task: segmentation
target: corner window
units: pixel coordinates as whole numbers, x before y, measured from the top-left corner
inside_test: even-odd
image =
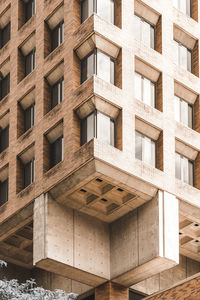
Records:
[[[115,62],[113,58],[108,55],[97,49],[91,53],[85,58],[82,60],[81,65],[81,81],[82,83],[92,76],[92,75],[96,75],[102,79],[112,84],[115,84]]]
[[[9,126],[7,126],[7,127],[1,130],[0,133],[0,153],[2,152],[9,147]]]
[[[63,160],[63,136],[59,137],[56,141],[51,144],[51,167],[53,167]]]
[[[96,110],[95,111],[84,119],[82,120],[81,129],[81,145],[85,144],[86,143],[95,137],[95,138],[99,139],[108,144],[115,146],[115,123],[113,119],[106,115]]]
[[[180,43],[176,41],[174,41],[175,45],[175,55],[176,63],[180,66],[186,70],[190,72],[192,72],[192,51]]]
[[[35,49],[34,49],[26,56],[25,57],[25,77],[32,72],[35,68]]]
[[[94,13],[96,13],[105,20],[112,23],[113,25],[115,22],[115,1],[113,0],[82,0],[81,3],[81,22],[83,22],[88,18]]]
[[[187,126],[191,128],[193,128],[193,106],[182,99],[176,96],[175,97],[175,120],[178,122],[180,122]]]
[[[9,40],[10,40],[10,21],[5,27],[1,29],[0,34],[0,48],[1,48],[5,45],[6,45]]]
[[[8,93],[9,95],[10,89],[10,73],[8,73],[4,78],[0,78],[0,100],[4,98]]]
[[[153,26],[140,17],[136,15],[135,14],[135,18],[136,22],[135,24],[136,26],[135,30],[136,38],[137,40],[142,42],[143,43],[147,46],[152,48],[155,49],[155,30],[154,26]]]
[[[57,48],[57,47],[63,43],[64,39],[64,21],[60,22],[52,31],[52,39],[51,37],[52,45],[52,51]]]
[[[137,131],[135,133],[135,155],[136,159],[138,159],[152,166],[152,167],[156,167],[156,142],[150,138],[144,135]]]
[[[24,188],[25,188],[34,182],[35,170],[34,171],[35,164],[35,160],[34,158],[26,164],[24,166]]]
[[[6,181],[0,182],[0,206],[1,206],[8,201],[8,179],[4,180]]]
[[[135,95],[137,99],[145,103],[146,104],[151,106],[154,107],[156,106],[156,87],[155,83],[138,73],[135,73]]]
[[[190,17],[191,17],[191,0],[173,0],[173,5],[174,7]]]
[[[62,77],[58,82],[53,85],[51,89],[52,89],[51,92],[51,108],[53,109],[54,107],[62,102],[64,98],[64,78]]]
[[[26,3],[25,4],[25,22],[26,22],[35,14],[36,10],[36,1],[34,0],[30,0]]]
[[[24,130],[26,133],[26,131],[34,126],[35,116],[35,104],[33,104],[27,108],[24,112]]]
[[[176,178],[181,180],[182,181],[193,186],[194,184],[194,162],[183,156],[178,153],[175,153],[175,174]]]

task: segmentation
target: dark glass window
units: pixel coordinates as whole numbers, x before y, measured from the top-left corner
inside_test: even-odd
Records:
[[[102,79],[112,84],[115,84],[115,62],[113,58],[108,55],[97,49],[91,53],[81,61],[81,81],[82,83],[92,76],[92,75],[96,75]]]
[[[51,167],[55,166],[57,164],[63,160],[63,138],[62,136],[58,138],[55,142],[51,144]]]
[[[26,56],[25,57],[25,77],[35,69],[35,49],[34,49]]]
[[[30,0],[26,3],[25,4],[25,19],[26,23],[35,13],[36,9],[36,4],[35,0]]]
[[[6,128],[0,131],[0,152],[3,152],[7,147],[8,149],[9,143],[9,126],[6,127]]]
[[[85,144],[93,138],[97,138],[101,140],[110,145],[115,146],[115,123],[113,119],[106,115],[100,112],[95,110],[95,111],[84,119],[82,120],[81,129],[81,145]]]
[[[64,39],[64,21],[63,21],[61,22],[60,22],[52,32],[52,51],[56,48],[61,44],[63,43]]]
[[[31,106],[27,108],[24,112],[24,130],[27,131],[28,129],[33,127],[34,126],[35,112],[35,104],[32,104]]]
[[[57,83],[52,86],[51,97],[51,107],[54,108],[54,107],[62,102],[64,98],[64,78],[62,77]]]
[[[91,295],[85,298],[82,299],[84,300],[95,300],[95,296],[93,295]]]
[[[82,0],[81,3],[81,22],[83,22],[88,18],[94,13],[96,13],[105,20],[112,23],[113,25],[115,22],[115,1],[113,0]]]
[[[0,182],[0,206],[1,206],[8,201],[8,179],[4,180],[6,181]]]
[[[145,298],[146,296],[140,293],[132,291],[129,291],[129,300],[141,300]]]
[[[2,30],[1,28],[0,37],[0,48],[2,48],[10,39],[10,21]]]
[[[0,80],[0,100],[4,98],[10,91],[10,73],[8,73],[5,77]]]
[[[34,181],[34,166],[35,162],[34,158],[26,164],[24,166],[24,188],[33,183]]]

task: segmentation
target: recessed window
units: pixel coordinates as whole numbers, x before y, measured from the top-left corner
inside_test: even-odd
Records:
[[[25,77],[32,72],[35,68],[35,49],[33,49],[29,54],[25,56]]]
[[[155,107],[156,101],[155,102],[156,91],[156,87],[155,83],[138,73],[135,73],[135,95],[137,99],[141,101],[150,106]]]
[[[144,297],[148,296],[141,293],[133,291],[129,291],[129,300],[141,300],[146,298]]]
[[[34,182],[34,177],[35,169],[34,171],[35,167],[34,168],[35,164],[35,160],[33,157],[30,161],[23,166],[24,168],[24,188],[25,188]]]
[[[81,22],[83,22],[88,18],[94,13],[96,13],[105,20],[112,23],[113,25],[115,22],[115,1],[113,0],[82,0],[81,3]]]
[[[188,158],[183,156],[178,153],[175,153],[175,174],[176,178],[181,180],[184,182],[193,186],[194,184],[194,162],[189,159]]]
[[[135,157],[140,160],[152,166],[152,167],[156,167],[156,141],[155,141],[148,137],[144,135],[137,131],[135,133]]]
[[[8,179],[5,180],[0,182],[0,206],[1,206],[7,202],[8,200]]]
[[[7,44],[10,39],[10,21],[5,27],[0,30],[0,48],[4,47],[3,46]]]
[[[193,128],[193,105],[192,105],[180,98],[176,96],[175,97],[175,120],[182,123],[187,126],[191,128]]]
[[[63,43],[64,39],[64,21],[60,22],[52,31],[51,37],[52,45],[52,51],[57,48],[57,47]]]
[[[51,108],[53,109],[54,107],[62,102],[64,98],[64,79],[63,77],[51,87]]]
[[[142,42],[143,43],[147,46],[152,48],[155,49],[155,28],[154,26],[150,24],[142,18],[136,15],[135,16],[136,21],[135,24],[135,35],[137,40]]]
[[[0,130],[0,153],[2,152],[9,147],[9,126],[8,126],[5,128]]]
[[[63,160],[63,136],[60,137],[55,141],[51,144],[51,167],[53,167]]]
[[[96,110],[84,119],[82,120],[81,129],[81,145],[85,144],[86,143],[95,137],[96,138],[101,140],[110,145],[115,146],[115,122],[113,119],[106,115]]]
[[[89,78],[94,75],[96,75],[102,79],[112,84],[115,84],[115,62],[113,58],[108,55],[97,49],[96,49],[81,61],[81,81],[82,83]]]
[[[9,94],[10,90],[10,73],[9,73],[5,76],[6,77],[0,78],[0,100],[4,98],[5,96]]]
[[[177,64],[186,70],[190,72],[192,72],[192,51],[185,46],[180,43],[176,41],[174,41],[175,47],[175,60]]]
[[[182,12],[190,17],[191,17],[192,13],[191,12],[191,0],[173,0],[173,6]]]
[[[35,118],[35,103],[33,103],[33,104],[26,109],[25,108],[24,115],[24,130],[26,133],[26,131],[34,126]]]
[[[34,14],[35,16],[36,8],[36,1],[34,0],[30,0],[26,3],[25,4],[25,22],[27,22]]]

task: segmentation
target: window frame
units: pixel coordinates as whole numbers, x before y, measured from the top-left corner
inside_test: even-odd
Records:
[[[25,23],[29,21],[36,13],[36,0],[31,0],[24,4],[25,6],[24,11],[25,9]],[[29,6],[31,3],[33,6],[31,8],[32,11],[31,12],[30,17],[28,12]]]
[[[64,101],[64,76],[62,76],[58,81],[51,86],[51,109],[52,109]],[[53,92],[54,88],[58,85],[59,85],[60,93],[59,91],[60,96],[60,100],[58,96],[58,99],[57,104],[53,105],[54,101],[53,98],[54,94]],[[61,96],[62,94],[62,98],[61,100]]]
[[[141,143],[141,158],[143,159],[138,158],[136,155],[136,150],[135,153],[135,159],[139,160],[151,167],[153,168],[157,168],[157,160],[158,162],[157,155],[157,140],[155,140],[146,135],[145,135],[139,131],[137,130],[135,130],[135,151],[136,149],[136,135],[137,133],[140,134],[142,140]],[[146,138],[150,139],[151,143],[151,150],[152,148],[152,142],[154,143],[154,147],[155,151],[154,156],[155,165],[154,165],[150,163],[149,163],[142,158],[144,158],[145,150],[144,151],[145,147],[145,138]],[[151,159],[153,153],[151,151]]]
[[[105,81],[113,85],[116,85],[116,59],[112,57],[103,51],[97,48],[95,48],[89,53],[81,60],[81,78],[80,80],[82,85],[85,81],[86,81],[93,76],[97,76],[99,78],[103,80],[102,78],[98,76],[97,63],[98,63],[97,60],[98,52],[100,52],[109,57],[110,59],[110,78],[111,76],[111,62],[113,63],[114,67],[114,75],[113,77],[114,81],[113,83],[110,81],[111,82]],[[89,77],[84,80],[83,77],[83,64],[86,60],[87,63],[87,59],[92,55],[93,55],[93,74]],[[87,69],[86,71],[86,76],[87,74]]]
[[[142,80],[141,87],[141,95],[142,101],[141,99],[137,99],[140,101],[146,105],[147,105],[156,109],[157,109],[157,84],[158,83],[154,82],[147,77],[136,71],[135,70],[135,74],[140,75]],[[150,80],[149,81],[152,85],[153,83],[154,89],[154,106],[148,104],[144,102],[144,79]]]
[[[25,57],[24,55],[24,77],[26,77],[34,71],[36,66],[36,48],[32,49]],[[27,65],[28,61],[26,61],[30,58],[31,60],[31,65],[30,72],[28,72],[27,67]]]
[[[93,122],[94,122],[93,126],[94,138],[98,139],[97,134],[97,121],[98,123],[97,117],[98,113],[100,113],[105,116],[109,118],[110,120],[110,125],[112,121],[114,125],[114,137],[113,135],[114,140],[114,144],[107,144],[114,147],[116,147],[116,120],[113,118],[112,118],[107,114],[100,111],[96,109],[94,110],[84,118],[81,121],[81,134],[80,145],[82,146],[91,141],[92,139],[89,140],[84,142],[83,137],[83,122],[85,122],[86,120],[86,125],[87,125],[87,122],[88,117],[94,114],[94,118]],[[86,140],[87,138],[87,126],[86,126]]]
[[[1,49],[10,41],[11,35],[11,22],[9,21],[6,26],[3,27],[0,31],[0,49]],[[5,39],[4,35],[6,30],[8,29],[6,28],[9,28],[8,32],[8,36],[5,43],[4,39],[5,41]]]
[[[183,155],[177,152],[175,152],[175,178],[181,181],[186,184],[188,184],[194,187],[195,179],[195,161],[194,161]],[[187,175],[188,179],[188,183],[184,181],[184,178],[182,178],[183,170],[183,159],[187,159],[188,167],[188,173]],[[178,154],[180,161],[180,175],[181,175],[179,179],[176,175],[176,157]],[[190,183],[189,165],[190,162],[193,167],[192,178],[192,183]]]
[[[9,126],[8,124],[5,128],[0,131],[0,153],[1,153],[9,147]],[[4,141],[4,142],[1,141],[5,140]]]
[[[36,102],[32,103],[29,107],[24,110],[24,132],[25,132],[30,129],[35,125],[35,103]],[[29,111],[30,109],[30,127],[27,126],[27,115]]]
[[[175,120],[180,123],[184,125],[185,126],[186,126],[191,129],[194,129],[194,105],[193,105],[189,103],[185,100],[181,98],[175,94],[174,96],[176,97],[175,100],[175,102],[177,97],[179,101],[179,110],[180,120],[176,120],[176,116],[175,115]],[[185,124],[182,120],[182,113],[181,104],[182,102],[187,103],[188,120],[188,124]],[[188,108],[190,107],[192,111],[192,121],[191,119],[192,123],[190,128],[189,124],[189,110]],[[175,110],[174,110],[175,112],[177,111]]]
[[[90,1],[88,0],[79,0],[81,1],[80,5],[81,3],[81,9],[80,7],[81,15],[81,19],[80,17],[81,24],[83,23],[94,14],[94,13],[98,15],[97,9],[98,5],[97,6],[97,1],[103,1],[101,0],[93,0],[93,11],[91,15],[90,16],[88,12],[87,11],[87,16],[84,20],[83,17],[83,2],[86,1]],[[108,1],[113,1],[114,5],[114,12],[113,10],[114,15],[113,22],[109,21],[107,21],[114,25],[116,25],[116,5],[115,0],[110,0]]]
[[[0,80],[0,101],[7,96],[10,92],[10,71],[7,75]],[[7,81],[7,86],[5,87],[4,88],[3,84],[6,84]],[[3,92],[5,88],[6,92],[4,94]]]
[[[51,35],[51,51],[53,51],[61,45],[64,41],[64,18],[62,21],[58,23],[54,29],[52,30]],[[54,35],[56,31],[57,29],[58,31],[58,35],[57,46],[54,45]]]
[[[193,50],[192,50],[188,48],[180,42],[178,40],[174,39],[174,40],[176,43],[178,47],[178,62],[176,62],[178,66],[191,73],[194,74],[193,71],[194,71],[193,68],[194,70],[193,65]],[[187,68],[184,68],[184,66],[180,64],[180,59],[181,57],[180,52],[180,48],[183,47],[187,50]],[[191,70],[188,70],[188,53],[190,53],[191,57]]]
[[[64,144],[64,138],[62,134],[61,136],[57,138],[54,142],[50,144],[50,168],[52,168],[56,166],[58,164],[63,161],[64,155],[64,148],[63,150]],[[54,145],[59,142],[61,141],[61,146],[60,151],[62,152],[58,154],[62,157],[61,158],[59,161],[55,156],[54,158],[55,150]]]
[[[24,164],[23,165],[24,182],[23,188],[25,188],[29,186],[33,183],[34,183],[35,179],[35,158],[32,158],[28,163]],[[28,168],[29,166],[30,164],[30,172],[29,177],[30,175],[30,183],[29,181],[27,182],[26,183],[27,178],[26,173],[26,168]]]
[[[7,179],[1,182],[0,183],[0,207],[4,205],[4,204],[8,202],[9,198],[9,180],[7,177]],[[6,199],[2,201],[1,197],[2,195],[2,185],[3,185],[6,184],[6,193],[5,197]]]
[[[149,26],[150,24],[150,28],[152,28],[154,33],[153,49],[150,45],[150,47],[151,49],[156,50],[156,36],[157,38],[156,31],[156,25],[153,24],[136,13],[133,15],[140,19],[140,39],[139,41],[148,47],[143,41],[141,37],[142,31],[141,27],[142,21],[144,24],[144,22],[148,24]],[[152,43],[151,38],[151,29],[150,31],[150,44]]]

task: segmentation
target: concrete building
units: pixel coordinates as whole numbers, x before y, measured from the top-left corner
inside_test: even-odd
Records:
[[[197,299],[200,285],[200,176],[200,113],[199,44],[200,32],[198,0],[52,0],[0,0],[0,249],[0,258],[10,263],[1,276],[23,280],[34,276],[38,283],[49,289],[62,289],[80,294],[79,299],[96,300],[140,300],[147,296],[151,299],[191,299]]]

